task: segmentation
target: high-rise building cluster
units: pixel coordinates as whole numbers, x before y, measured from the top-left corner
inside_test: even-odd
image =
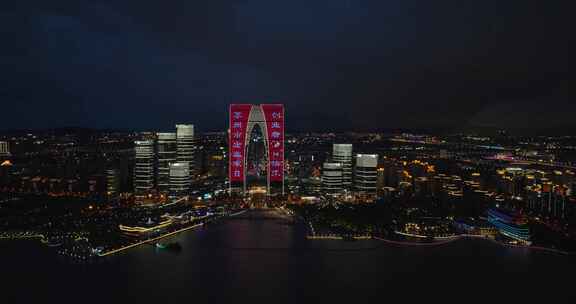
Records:
[[[378,171],[379,156],[376,154],[353,154],[353,144],[333,144],[332,154],[331,158],[324,163],[322,167],[322,188],[324,193],[335,196],[344,195],[353,195],[362,200],[372,200],[376,198],[377,190]]]
[[[192,180],[195,175],[195,170],[196,146],[194,134],[194,126],[187,124],[178,124],[176,127],[176,132],[162,132],[145,135],[145,140],[135,140],[134,188],[135,196],[137,201],[141,202],[153,194],[158,194],[165,199],[177,199],[185,196],[189,194],[191,187]]]
[[[498,182],[498,187],[505,193],[518,198],[526,197],[526,209],[535,214],[551,218],[560,219],[566,219],[570,212],[570,205],[569,198],[573,195],[576,184],[576,174],[570,170],[561,171],[557,170],[550,172],[539,170],[526,169],[512,167],[496,171],[499,177]]]

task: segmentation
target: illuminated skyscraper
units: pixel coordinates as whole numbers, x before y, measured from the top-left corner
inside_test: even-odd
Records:
[[[177,161],[177,138],[176,133],[157,133],[156,151],[157,155],[157,187],[159,192],[167,194],[170,190],[170,164]]]
[[[144,140],[142,141],[135,141],[135,156],[134,179],[134,190],[137,198],[147,194],[149,192],[154,188],[154,142],[151,140]]]
[[[347,189],[351,188],[352,182],[352,158],[353,144],[333,144],[332,161],[342,163],[343,178],[342,183],[344,188]]]
[[[354,179],[355,189],[360,195],[376,196],[376,188],[378,176],[377,168],[378,164],[378,155],[374,154],[356,154],[356,163]]]
[[[8,156],[10,155],[9,146],[8,142],[2,141],[0,141],[0,156]]]
[[[191,182],[190,167],[189,163],[185,162],[175,162],[170,164],[169,170],[170,186],[170,197],[174,199],[180,198],[189,194],[190,184]]]
[[[379,167],[377,170],[377,179],[376,188],[377,194],[380,198],[383,193],[383,189],[385,186],[385,170],[383,167]]]
[[[117,196],[118,192],[119,184],[119,173],[117,169],[110,168],[112,169],[107,169],[106,174],[106,187],[107,195],[109,198],[113,198]]]
[[[323,164],[322,177],[322,192],[329,194],[340,194],[343,190],[343,167],[342,163],[338,162],[326,162]]]
[[[194,126],[189,124],[176,124],[177,148],[177,162],[187,162],[190,167],[190,173],[193,177],[195,174],[195,150],[196,148],[194,136]]]
[[[257,127],[261,129],[264,142],[264,146],[267,159],[267,193],[271,195],[271,189],[282,189],[280,193],[284,193],[284,126],[285,118],[284,106],[281,104],[264,104],[260,105],[244,104],[231,104],[229,111],[229,124],[230,128],[229,135],[229,178],[231,191],[237,190],[246,191],[247,163],[248,142],[253,131]]]

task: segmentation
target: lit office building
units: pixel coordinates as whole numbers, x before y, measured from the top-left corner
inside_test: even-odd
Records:
[[[376,188],[378,176],[377,168],[378,164],[378,155],[374,154],[356,154],[356,163],[354,179],[355,189],[360,195],[375,196],[376,194]]]
[[[150,192],[154,187],[154,144],[153,140],[145,140],[141,141],[135,141],[135,156],[134,179],[134,189],[137,199]]]
[[[112,198],[117,196],[119,187],[119,173],[117,169],[108,169],[106,172],[106,190],[108,197]]]
[[[10,183],[11,182],[13,178],[12,173],[13,175],[13,163],[8,160],[0,160],[0,184],[6,185]]]
[[[567,196],[568,195],[569,196],[576,195],[576,173],[572,171],[568,170],[566,173],[566,184],[568,188]]]
[[[377,181],[376,185],[377,189],[377,193],[378,197],[382,197],[384,186],[385,188],[385,170],[383,167],[379,167],[377,170]]]
[[[205,165],[206,171],[209,176],[218,177],[225,177],[227,173],[226,166],[227,162],[225,150],[213,150],[208,152],[206,156]]]
[[[338,162],[342,163],[343,180],[342,181],[343,187],[347,189],[351,188],[352,184],[352,152],[353,148],[352,144],[333,144],[333,148],[332,159],[334,162]]]
[[[340,194],[343,190],[343,167],[342,163],[338,162],[325,162],[323,165],[322,176],[321,180],[322,184],[322,189],[324,193],[331,194]]]
[[[266,193],[270,195],[284,193],[286,164],[285,159],[284,141],[285,135],[285,113],[283,104],[263,104],[259,105],[249,104],[231,104],[229,108],[229,116],[228,151],[230,155],[228,159],[230,191],[237,191],[246,192],[248,185],[248,175],[250,164],[257,155],[254,150],[255,145],[247,145],[255,129],[260,129],[262,138],[264,142],[264,153],[268,163],[262,163],[257,167],[267,170],[266,179]]]
[[[176,162],[177,154],[177,150],[176,133],[157,133],[156,151],[157,155],[157,188],[160,193],[168,193],[170,190],[170,163]]]
[[[511,213],[500,209],[492,208],[487,211],[488,218],[488,222],[495,226],[501,234],[525,244],[530,245],[531,243],[530,239],[531,237],[530,232],[528,227],[520,217],[516,214]]]
[[[179,198],[188,195],[190,187],[191,179],[190,171],[190,167],[189,163],[185,162],[175,162],[170,164],[170,198]]]
[[[9,150],[9,146],[8,142],[2,141],[0,141],[0,156],[9,156],[10,154]]]
[[[187,124],[176,124],[177,144],[177,162],[185,162],[189,163],[191,176],[194,176],[196,174],[195,167],[195,151],[196,147],[194,137],[194,126]]]
[[[554,218],[566,218],[568,213],[568,203],[567,205],[569,188],[563,185],[553,185],[551,182],[547,181],[542,184],[537,184],[532,186],[528,186],[526,195],[527,201],[527,208],[533,212]]]

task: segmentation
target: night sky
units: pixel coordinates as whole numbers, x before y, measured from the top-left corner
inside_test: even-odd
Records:
[[[286,104],[287,129],[298,130],[459,127],[467,126],[532,128],[576,126],[573,84],[576,80],[568,62],[575,49],[574,10],[561,6],[562,1],[502,0],[465,1],[399,0],[394,1],[332,0],[211,0],[205,1],[175,0],[159,1],[3,0],[0,9],[0,69],[2,114],[0,129],[76,126],[100,128],[169,129],[177,122],[192,122],[201,130],[217,130],[226,127],[226,112],[228,103],[280,102]]]

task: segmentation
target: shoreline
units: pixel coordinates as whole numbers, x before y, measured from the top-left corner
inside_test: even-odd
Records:
[[[203,226],[207,223],[203,222],[198,224],[188,227],[177,230],[151,239],[144,240],[140,242],[122,247],[121,248],[115,249],[102,253],[97,254],[98,257],[104,257],[119,253],[126,250],[142,245],[162,239],[168,237],[190,230]],[[243,210],[238,212],[237,212],[224,217],[223,218],[236,216],[244,213],[248,210]]]
[[[576,255],[576,252],[571,252],[552,248],[529,245],[525,246],[521,245],[507,244],[481,235],[461,234],[452,236],[439,238],[435,238],[436,240],[432,242],[421,242],[399,241],[385,239],[380,237],[372,236],[367,237],[363,236],[355,236],[350,238],[357,240],[368,239],[372,239],[399,246],[436,246],[445,245],[463,239],[479,239],[486,240],[504,247],[519,249],[526,249],[538,251],[543,251],[563,255]],[[306,239],[311,240],[344,240],[345,238],[341,236],[333,234],[316,236],[313,225],[309,222],[307,223],[312,234],[306,235]],[[416,237],[424,238],[424,237],[402,233],[396,232],[397,234]],[[445,239],[443,240],[437,240],[439,239]]]
[[[101,257],[105,257],[111,255],[116,254],[129,249],[142,245],[162,239],[170,236],[199,227],[204,225],[204,223],[200,223],[195,225],[177,230],[157,237],[150,239],[145,240],[134,244],[129,245],[116,249],[111,250],[107,252],[97,254],[97,256]]]
[[[397,245],[406,246],[438,246],[448,244],[459,240],[468,239],[476,239],[489,241],[495,244],[505,247],[519,249],[526,249],[538,251],[547,251],[547,252],[565,255],[576,255],[576,252],[571,252],[550,248],[538,246],[525,246],[509,244],[504,243],[485,237],[473,235],[460,235],[454,237],[449,240],[436,242],[426,243],[411,242],[397,241],[389,240],[377,237],[372,237],[374,239],[388,243]]]
[[[482,236],[465,234],[448,237],[444,240],[429,242],[418,242],[391,240],[380,237],[367,235],[358,235],[346,237],[334,234],[320,235],[309,234],[305,236],[305,240],[337,240],[344,241],[348,239],[357,240],[377,240],[386,243],[399,246],[439,246],[448,244],[459,240],[468,239],[482,239],[504,247],[519,249],[525,249],[548,252],[563,255],[576,255],[576,252],[572,252],[551,248],[539,246],[528,246],[509,244]],[[104,257],[120,253],[133,248],[169,237],[173,236],[180,233],[204,226],[208,222],[202,222],[197,224],[164,234],[153,238],[140,241],[139,242],[96,254],[97,257]],[[41,243],[46,244],[46,237],[41,234],[28,234],[30,235],[8,236],[0,236],[0,241],[19,240],[27,240],[38,239]],[[223,218],[238,216],[250,210],[242,210],[237,212],[229,214]],[[313,232],[313,227],[309,227],[311,228]]]

